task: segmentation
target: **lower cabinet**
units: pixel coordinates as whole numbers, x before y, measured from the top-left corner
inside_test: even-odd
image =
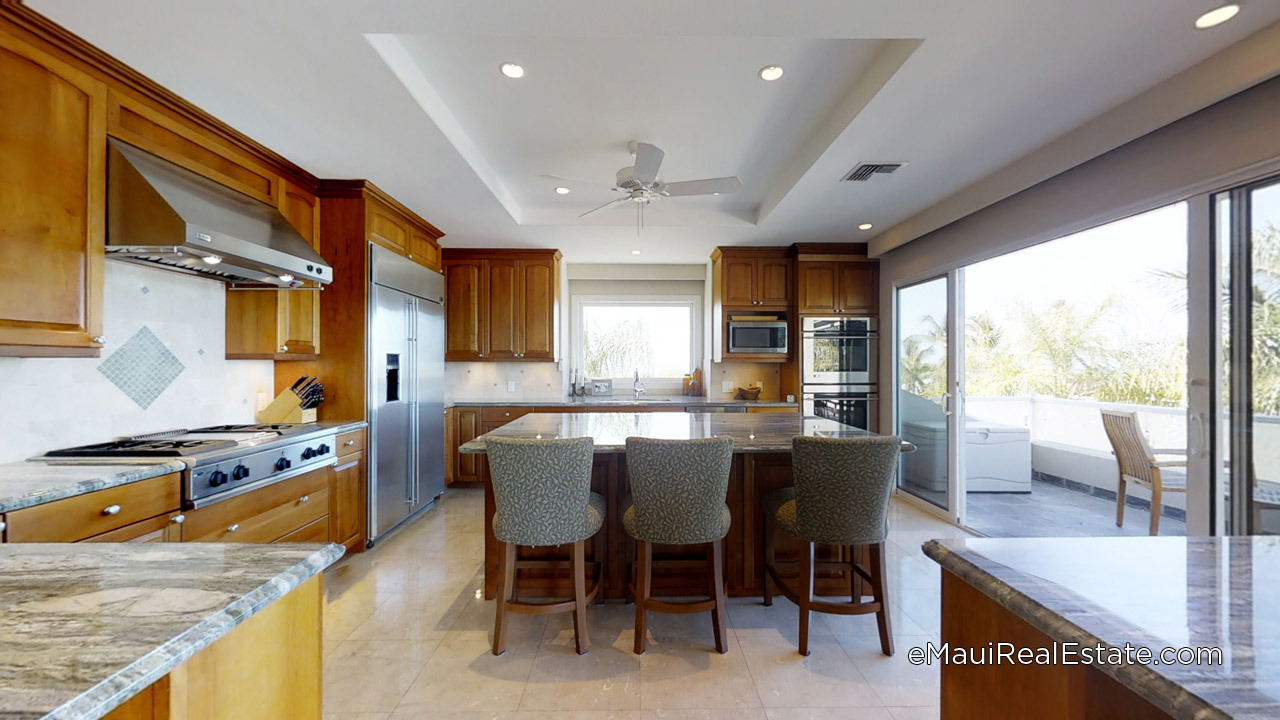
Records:
[[[341,456],[334,467],[330,491],[328,540],[346,546],[348,550],[361,549],[364,541],[367,502],[365,460],[363,451]]]
[[[185,515],[179,512],[175,512],[131,524],[116,530],[97,535],[86,539],[81,542],[127,543],[181,542],[182,538],[182,531]]]
[[[183,540],[203,542],[274,542],[283,539],[296,531],[328,516],[330,475],[333,469],[325,467],[247,493],[186,512],[183,527]]]
[[[5,516],[7,542],[75,542],[96,538],[105,534],[119,534],[118,539],[103,540],[111,542],[125,541],[154,531],[161,515],[168,524],[170,515],[178,512],[181,505],[181,476],[175,473],[117,486],[12,511]]]

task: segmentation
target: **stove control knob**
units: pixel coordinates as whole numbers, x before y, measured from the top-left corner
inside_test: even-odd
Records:
[[[228,477],[226,473],[219,470],[214,470],[209,477],[209,484],[213,487],[218,487],[224,484],[228,481]]]
[[[275,462],[275,469],[278,471],[282,471],[286,470],[290,468],[292,464],[290,460],[282,457]]]
[[[322,443],[317,449],[317,455],[324,455],[329,453],[331,449],[327,444]]]
[[[301,454],[302,459],[308,460],[316,456],[317,454],[315,450],[311,448],[305,448]]]
[[[243,465],[237,465],[232,472],[232,478],[236,480],[241,480],[249,477],[250,471],[248,467]]]

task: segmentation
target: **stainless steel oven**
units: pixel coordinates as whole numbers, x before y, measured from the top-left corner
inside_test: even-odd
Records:
[[[878,382],[877,371],[878,336],[876,318],[831,317],[827,318],[809,317],[802,319],[802,385],[827,385],[874,384]]]
[[[803,387],[802,396],[802,408],[805,416],[819,417],[828,419],[876,433],[878,426],[878,407],[877,388],[873,385],[811,385]]]
[[[727,352],[731,354],[786,354],[788,350],[788,336],[787,321],[734,321],[728,322],[728,345]]]

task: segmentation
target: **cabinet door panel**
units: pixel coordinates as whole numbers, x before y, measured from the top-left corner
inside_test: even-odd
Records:
[[[445,360],[475,360],[481,358],[484,311],[483,305],[484,295],[482,286],[484,261],[474,261],[451,263],[445,267],[446,297],[446,339]]]
[[[485,326],[484,358],[492,360],[511,359],[516,357],[521,345],[521,322],[522,310],[519,260],[490,259],[485,261],[485,288],[487,315]]]
[[[837,262],[802,262],[799,266],[799,313],[827,312],[837,312]]]
[[[838,307],[841,313],[876,313],[878,306],[878,267],[873,263],[840,262],[838,277],[839,298]]]
[[[171,513],[128,525],[119,529],[94,536],[81,541],[91,543],[117,543],[122,542],[135,543],[176,542],[181,540],[181,528],[184,517],[181,513]]]
[[[774,259],[763,258],[758,261],[757,301],[763,306],[786,307],[790,305],[791,297],[791,262],[786,259]]]
[[[321,292],[306,290],[278,291],[279,335],[280,345],[289,348],[281,352],[292,355],[301,354],[315,354],[319,353],[320,301]],[[313,247],[319,250],[319,203],[313,195],[291,184],[285,184],[279,208],[282,214]]]
[[[756,296],[755,286],[757,271],[757,265],[755,259],[727,258],[723,261],[724,281],[724,293],[723,304],[730,306],[749,306],[755,304]]]
[[[408,249],[409,237],[408,228],[403,219],[389,208],[377,202],[369,201],[367,209],[366,230],[370,240],[405,255]]]
[[[89,355],[98,345],[92,340],[102,332],[102,285],[105,209],[106,89],[103,84],[7,35],[0,32],[0,116],[0,276],[0,345],[72,348]],[[4,354],[50,354],[24,348]]]
[[[439,270],[441,265],[440,250],[438,245],[428,236],[415,228],[410,228],[409,257],[416,262],[434,270]]]
[[[554,360],[555,324],[555,281],[554,262],[550,260],[542,261],[525,260],[521,262],[523,342],[520,351],[522,359]]]
[[[330,500],[329,516],[330,528],[330,541],[344,545],[350,548],[358,544],[364,533],[365,509],[365,470],[363,453],[355,453],[341,459],[335,467]]]
[[[454,408],[455,428],[454,434],[456,445],[449,450],[454,453],[455,480],[461,482],[476,482],[480,480],[478,463],[481,456],[474,454],[465,454],[457,452],[457,447],[468,442],[481,434],[480,417],[480,410],[476,408],[461,408]]]
[[[12,542],[75,542],[178,510],[181,504],[181,477],[177,474],[169,474],[132,483],[117,486],[13,511],[7,514],[7,541]]]

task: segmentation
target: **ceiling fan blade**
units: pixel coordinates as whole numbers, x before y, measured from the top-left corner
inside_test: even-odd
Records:
[[[646,143],[636,143],[635,150],[634,177],[648,186],[656,181],[659,169],[664,157],[664,152],[652,144]]]
[[[612,205],[629,200],[629,196],[614,199],[610,201],[583,213],[577,217],[581,218]]]
[[[736,177],[724,177],[718,178],[683,181],[664,184],[661,189],[662,194],[670,197],[734,193],[742,188],[742,182]]]

